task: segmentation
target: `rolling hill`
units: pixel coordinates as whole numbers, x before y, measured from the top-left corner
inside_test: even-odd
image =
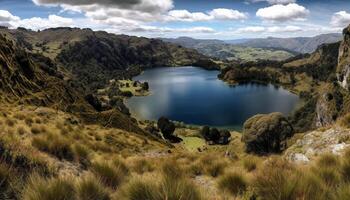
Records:
[[[303,53],[311,53],[315,51],[320,44],[331,43],[341,41],[342,37],[342,35],[337,33],[334,33],[330,34],[326,34],[318,35],[314,37],[307,37],[285,38],[276,38],[272,37],[256,39],[249,39],[238,44],[240,45],[249,47],[264,48],[275,48],[284,49],[296,52]],[[230,41],[226,42],[230,43]]]
[[[295,55],[293,52],[270,47],[266,48],[247,47],[239,45],[228,44],[224,41],[218,40],[205,40],[195,39],[187,37],[178,37],[180,38],[173,39],[165,38],[161,38],[163,41],[180,45],[189,48],[195,49],[201,53],[208,56],[217,58],[222,60],[237,61],[241,61],[245,62],[261,60],[283,60],[291,57]]]

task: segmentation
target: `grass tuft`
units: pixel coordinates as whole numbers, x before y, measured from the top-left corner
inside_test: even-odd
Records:
[[[223,191],[227,191],[233,195],[235,195],[234,196],[243,194],[247,188],[248,187],[248,183],[246,179],[242,174],[234,173],[230,173],[222,176],[219,180],[218,184],[219,188]]]

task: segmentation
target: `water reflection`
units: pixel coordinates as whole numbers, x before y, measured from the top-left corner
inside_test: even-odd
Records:
[[[149,82],[152,95],[144,97],[133,97],[126,102],[132,114],[138,118],[155,120],[162,116],[166,116],[173,120],[181,121],[191,124],[232,127],[241,126],[245,120],[254,115],[260,113],[281,112],[288,115],[298,102],[298,97],[282,88],[271,85],[266,85],[249,83],[231,87],[217,79],[218,71],[207,71],[199,68],[191,67],[184,67],[180,68],[158,68],[149,70],[134,79]]]

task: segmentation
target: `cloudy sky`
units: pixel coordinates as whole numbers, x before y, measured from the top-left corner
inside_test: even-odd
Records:
[[[325,33],[339,32],[350,23],[350,0],[345,0],[0,0],[0,24],[11,28],[22,27],[37,30],[60,26],[71,27],[90,28],[96,30],[103,30],[113,33],[152,37],[169,37],[188,36],[198,38],[232,39],[264,37],[270,36],[279,37],[310,36]]]

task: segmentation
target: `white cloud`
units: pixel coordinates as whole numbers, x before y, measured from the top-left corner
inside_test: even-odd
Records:
[[[350,23],[350,13],[348,13],[345,11],[339,11],[341,12],[334,13],[331,20],[330,24],[334,27],[345,27],[349,25]]]
[[[282,27],[278,26],[267,27],[257,26],[250,26],[246,27],[240,28],[234,31],[236,33],[275,33],[292,32],[298,32],[303,31],[303,29],[297,26],[286,26]]]
[[[286,27],[272,26],[274,27],[269,27],[267,28],[267,32],[273,33],[286,32],[297,32],[302,31],[302,28],[301,28],[297,26],[284,26]]]
[[[256,33],[263,32],[267,29],[265,27],[257,26],[250,26],[248,27],[240,28],[235,31],[238,33]]]
[[[154,13],[165,12],[173,8],[173,0],[32,0],[35,4],[39,5],[64,6],[73,8],[78,11],[80,6],[81,10],[92,5],[97,9],[102,8],[107,8],[122,9],[133,10],[150,13]]]
[[[5,10],[0,10],[0,24],[8,27],[11,28],[23,27],[28,29],[39,30],[56,27],[63,27],[72,26],[73,24],[73,19],[69,18],[66,18],[55,15],[49,15],[48,18],[44,18],[36,17],[25,19],[21,19],[20,17],[12,15],[11,13]]]
[[[16,21],[20,20],[20,18],[11,14],[11,13],[6,10],[0,10],[0,22],[5,22]]]
[[[214,19],[221,20],[238,20],[247,19],[247,14],[241,12],[236,10],[222,8],[218,8],[209,12],[209,15],[213,17]]]
[[[296,0],[252,0],[250,1],[254,3],[259,2],[268,2],[268,3],[273,5],[276,4],[283,4],[296,3]]]
[[[198,21],[208,21],[212,19],[212,16],[206,14],[201,12],[194,12],[192,13],[186,10],[171,10],[173,11],[169,11],[166,20],[171,21],[185,21],[189,22]]]
[[[167,16],[165,16],[165,21],[182,21],[191,22],[200,21],[221,20],[240,20],[247,19],[248,15],[239,11],[231,9],[219,8],[210,11],[206,13],[200,12],[190,12],[187,10],[172,10],[168,12]]]
[[[199,27],[181,28],[170,28],[164,27],[146,26],[141,26],[134,29],[129,30],[129,31],[134,32],[148,32],[167,33],[173,32],[180,33],[214,33],[215,31],[214,29],[207,27]]]
[[[275,5],[268,7],[259,9],[256,14],[256,15],[264,20],[273,21],[280,21],[297,20],[305,20],[306,16],[309,14],[309,10],[304,7],[299,5],[295,3],[290,3],[292,4],[284,5]]]

